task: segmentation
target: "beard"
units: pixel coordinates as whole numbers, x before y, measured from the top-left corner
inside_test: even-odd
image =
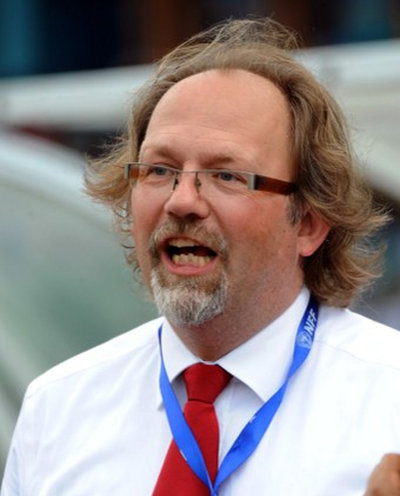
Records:
[[[170,221],[157,229],[151,238],[149,248],[152,264],[150,284],[154,301],[160,314],[164,315],[174,325],[199,326],[211,320],[224,312],[227,303],[228,285],[226,266],[227,253],[226,242],[218,235],[209,232],[202,228],[194,226],[192,222],[180,221]],[[204,240],[205,244],[210,245],[218,252],[223,266],[218,273],[198,276],[184,277],[167,273],[161,263],[158,248],[159,240],[179,235],[191,236],[199,241]]]
[[[177,282],[172,284],[166,282],[164,277],[162,277],[159,270],[153,269],[151,275],[151,287],[154,300],[160,314],[164,314],[170,322],[177,325],[195,326],[199,326],[221,314],[225,310],[227,299],[227,279],[225,273],[220,276],[218,282],[204,284],[199,278]]]

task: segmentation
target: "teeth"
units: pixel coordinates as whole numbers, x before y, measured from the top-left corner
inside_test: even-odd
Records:
[[[180,254],[182,255],[175,254],[172,258],[173,262],[177,265],[190,265],[197,266],[201,267],[211,262],[211,257],[207,256],[197,256],[193,254]]]
[[[193,246],[194,246],[194,242],[188,239],[180,238],[174,238],[169,241],[169,245],[172,246],[174,246],[178,248]]]
[[[202,267],[210,263],[213,257],[211,253],[213,251],[204,246],[202,246],[195,241],[185,238],[171,238],[168,242],[169,254],[174,264],[182,266],[185,265],[189,265],[195,267]]]

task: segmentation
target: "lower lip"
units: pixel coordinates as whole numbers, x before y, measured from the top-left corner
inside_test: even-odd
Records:
[[[162,253],[161,259],[168,272],[178,275],[187,276],[196,276],[206,274],[214,269],[218,262],[218,257],[213,258],[210,262],[202,266],[190,265],[191,264],[179,265],[175,264],[168,256],[166,253]]]

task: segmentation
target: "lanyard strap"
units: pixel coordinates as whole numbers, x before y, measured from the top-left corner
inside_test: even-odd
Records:
[[[184,417],[180,406],[167,375],[163,355],[161,343],[162,325],[158,330],[161,364],[159,382],[162,396],[173,437],[182,455],[196,475],[209,487],[211,496],[217,496],[219,487],[255,450],[269,426],[282,401],[289,381],[306,359],[312,346],[318,319],[318,304],[312,294],[297,330],[291,365],[282,386],[261,407],[250,420],[243,429],[222,461],[214,485],[211,481],[200,449]]]

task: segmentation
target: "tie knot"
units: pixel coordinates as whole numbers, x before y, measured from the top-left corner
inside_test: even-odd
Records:
[[[232,376],[218,365],[209,365],[202,363],[198,363],[191,366],[184,371],[183,375],[187,390],[188,400],[196,400],[212,404],[228,383]]]

